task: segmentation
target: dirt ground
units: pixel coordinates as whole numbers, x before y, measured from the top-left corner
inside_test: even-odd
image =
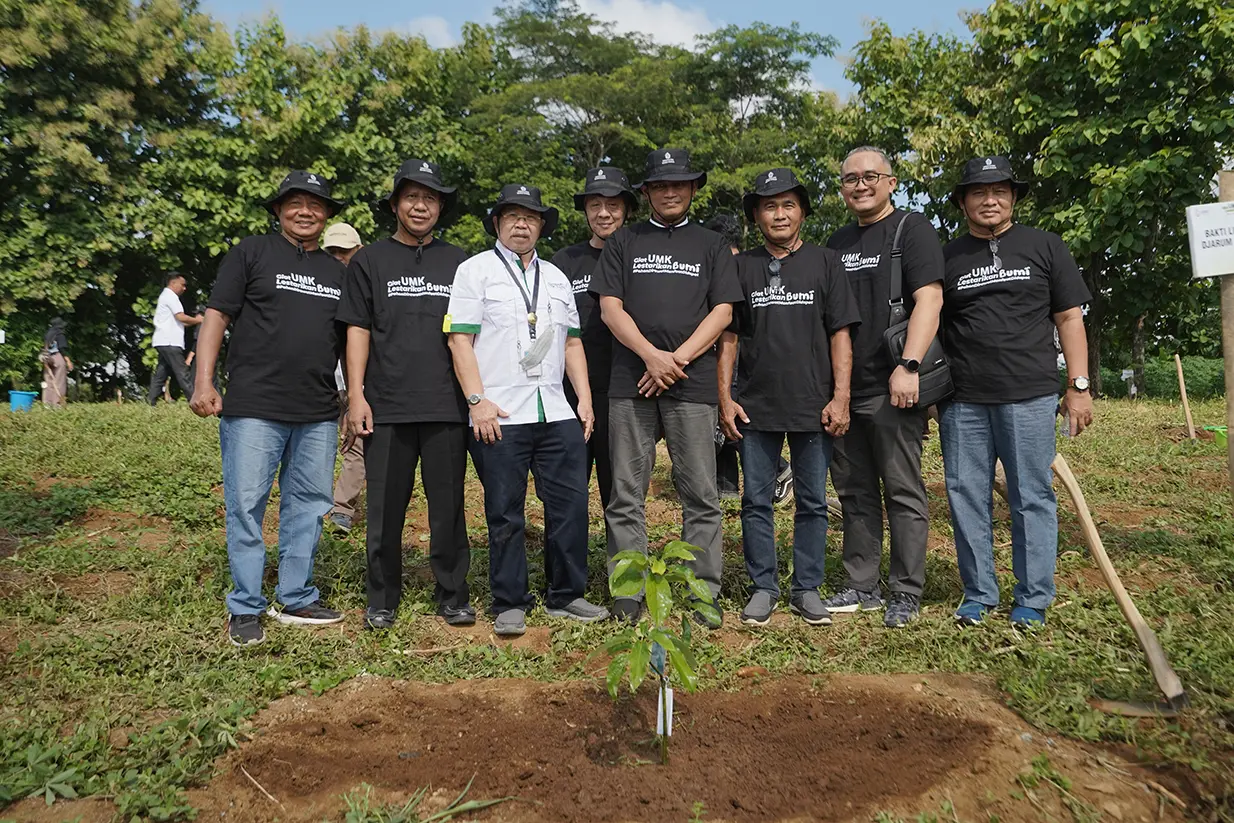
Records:
[[[320,698],[284,697],[258,716],[256,738],[221,762],[217,779],[189,795],[202,820],[312,822],[341,819],[345,806],[340,796],[366,782],[383,803],[403,802],[424,785],[433,789],[429,805],[444,806],[474,777],[470,799],[517,798],[474,817],[507,823],[689,820],[696,803],[702,803],[707,821],[868,821],[879,811],[913,815],[952,803],[961,820],[1070,819],[1061,793],[1045,784],[1026,794],[1016,780],[1040,753],[1073,781],[1070,793],[1109,821],[1183,820],[1153,776],[1107,750],[1043,736],[1000,704],[996,691],[980,680],[950,674],[749,680],[739,692],[679,694],[670,764],[661,767],[651,729],[656,704],[652,689],[614,704],[595,682],[464,681],[442,686],[360,677]]]

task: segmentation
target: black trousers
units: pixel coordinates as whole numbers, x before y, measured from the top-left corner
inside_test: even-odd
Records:
[[[193,375],[185,361],[187,355],[182,347],[162,346],[154,348],[158,355],[158,363],[152,376],[147,401],[154,407],[162,394],[164,382],[173,375],[186,399],[191,400],[194,386]]]
[[[595,418],[592,435],[586,444],[587,470],[587,481],[589,485],[593,462],[602,506],[606,508],[610,500],[612,489],[612,467],[609,446],[609,402],[607,394],[597,394],[593,386],[592,403]],[[577,409],[578,398],[567,379],[564,387],[568,402],[572,408]]]
[[[429,562],[435,579],[435,602],[440,606],[464,606],[468,601],[467,575],[471,559],[465,523],[464,492],[468,427],[460,423],[377,424],[364,449],[368,494],[367,523],[367,586],[368,608],[375,610],[397,610],[402,592],[402,534],[418,462],[427,503],[430,534]]]

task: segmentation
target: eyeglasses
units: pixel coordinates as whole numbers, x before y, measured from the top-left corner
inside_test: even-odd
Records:
[[[868,171],[859,175],[855,173],[842,176],[840,179],[842,186],[847,189],[852,189],[862,182],[871,187],[877,184],[884,177],[891,178],[895,176],[891,174]]]
[[[538,215],[519,214],[507,211],[500,214],[500,221],[509,225],[517,225],[521,223],[531,228],[540,225],[543,219]]]
[[[999,246],[999,242],[997,238],[991,238],[989,241],[989,249],[991,253],[995,271],[1002,271],[1002,262],[998,255]]]
[[[772,258],[768,266],[769,272],[771,273],[770,286],[772,290],[780,290],[782,283],[782,279],[780,273],[782,266],[780,259],[776,258]]]

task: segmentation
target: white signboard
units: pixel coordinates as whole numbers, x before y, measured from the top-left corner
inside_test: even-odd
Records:
[[[1190,253],[1194,279],[1234,274],[1234,202],[1223,202],[1188,207],[1186,214],[1190,246]]]

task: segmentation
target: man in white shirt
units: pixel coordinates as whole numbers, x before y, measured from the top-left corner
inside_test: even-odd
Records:
[[[541,236],[551,234],[558,224],[558,209],[543,205],[539,188],[516,184],[503,187],[483,226],[497,241],[495,247],[465,260],[457,269],[445,322],[455,372],[470,409],[470,425],[477,442],[471,452],[484,487],[489,537],[490,577],[496,635],[517,636],[525,632],[525,615],[533,600],[528,587],[524,514],[529,470],[535,472],[537,494],[545,506],[546,613],[590,623],[608,617],[608,611],[583,599],[587,569],[588,500],[586,443],[595,421],[578,314],[569,280],[559,268],[538,258],[534,247]],[[565,395],[562,377],[567,375],[578,399],[577,418]]]
[[[153,321],[154,327],[152,345],[158,356],[158,362],[149,387],[148,401],[152,406],[156,405],[165,383],[170,376],[174,376],[186,399],[191,399],[193,391],[193,377],[186,362],[185,345],[185,327],[202,324],[202,315],[189,315],[185,313],[180,297],[186,291],[186,278],[178,272],[172,272],[167,275],[166,284],[158,299]]]

